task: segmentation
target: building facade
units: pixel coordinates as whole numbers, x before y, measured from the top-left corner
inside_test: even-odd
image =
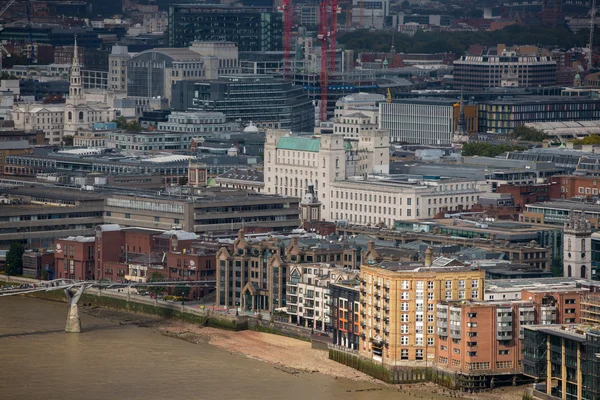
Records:
[[[360,308],[360,283],[357,279],[353,281],[344,281],[332,284],[330,289],[330,293],[332,316],[333,340],[333,344],[355,350],[359,349],[359,344],[361,332],[359,312]]]
[[[386,102],[379,103],[379,111],[380,127],[389,132],[391,142],[430,145],[451,145],[453,136],[456,130],[459,113],[458,100],[452,99],[407,99],[405,100],[395,100],[390,103]],[[468,134],[477,132],[477,105],[464,105],[465,127]]]
[[[361,310],[360,321],[362,329],[359,353],[365,357],[388,366],[407,364],[425,366],[427,362],[434,363],[436,354],[436,304],[443,300],[481,300],[483,296],[485,272],[468,268],[455,260],[440,258],[433,261],[430,249],[424,263],[383,263],[379,265],[362,265],[360,274]]]
[[[524,375],[535,379],[539,382],[534,387],[534,395],[540,394],[536,397],[563,399],[594,399],[600,397],[600,360],[597,356],[600,352],[600,332],[596,327],[579,325],[537,325],[524,328],[523,354]]]
[[[238,120],[246,125],[252,122],[261,129],[274,128],[290,129],[295,132],[312,132],[314,128],[314,107],[312,102],[301,87],[295,86],[290,82],[275,78],[271,76],[239,75],[220,76],[217,81],[179,82],[173,86],[173,109],[182,111],[191,110],[210,112],[222,112],[229,120]]]
[[[272,8],[262,7],[231,7],[225,4],[219,5],[170,5],[169,10],[168,34],[170,47],[186,47],[191,45],[193,41],[222,41],[237,42],[240,51],[276,51],[282,49],[283,25],[282,13],[273,12]]]
[[[467,56],[463,56],[459,59],[454,61],[453,86],[458,89],[475,90],[496,87],[527,87],[550,86],[556,85],[556,78],[557,68],[556,61],[552,60],[550,56],[526,55],[518,55],[514,52],[510,51],[499,55]]]
[[[573,214],[565,221],[564,228],[564,245],[563,260],[564,276],[569,277],[574,277],[588,279],[592,277],[591,256],[591,242],[592,228],[590,222],[582,216]]]
[[[298,264],[290,266],[289,275],[289,280],[287,284],[287,292],[286,311],[290,318],[290,322],[323,331],[332,326],[332,317],[331,284],[354,278],[358,275],[358,269],[353,272],[339,268],[333,268],[328,265],[310,264]]]

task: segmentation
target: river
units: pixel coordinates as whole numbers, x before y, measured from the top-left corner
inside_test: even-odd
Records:
[[[103,399],[272,399],[301,400],[336,399],[353,400],[414,399],[414,393],[404,393],[383,385],[339,379],[319,374],[292,375],[277,369],[272,365],[223,350],[207,344],[195,344],[164,336],[152,329],[120,324],[81,313],[83,334],[65,334],[66,304],[16,296],[0,298],[0,399]],[[356,391],[375,387],[376,391]],[[434,398],[428,393],[426,399]]]

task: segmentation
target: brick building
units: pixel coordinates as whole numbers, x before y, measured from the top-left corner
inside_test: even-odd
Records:
[[[554,176],[550,178],[553,185],[557,185],[559,188],[558,196],[552,198],[559,198],[570,199],[574,197],[587,197],[587,198],[598,195],[600,186],[598,184],[600,178],[591,176],[568,176],[563,175],[559,176]]]
[[[478,390],[504,384],[511,384],[518,381],[518,376],[523,372],[522,361],[522,342],[525,326],[537,324],[547,325],[579,323],[579,308],[582,294],[588,293],[586,289],[567,288],[550,290],[539,289],[522,290],[519,300],[488,301],[484,302],[443,301],[436,305],[437,341],[435,348],[436,369],[443,375],[452,375],[457,387],[464,390]]]
[[[55,267],[55,278],[65,278],[79,280],[93,280],[97,278],[94,269],[95,254],[94,249],[95,242],[94,237],[74,236],[63,239],[59,239],[55,241],[54,249]]]
[[[531,204],[539,202],[550,201],[551,199],[560,198],[560,188],[558,183],[552,182],[554,183],[534,184],[512,184],[500,185],[496,190],[497,193],[507,193],[512,195],[514,205],[518,207],[519,210],[524,210],[526,204]]]
[[[442,257],[432,261],[432,249],[427,249],[424,262],[384,263],[377,265],[361,265],[360,282],[361,301],[360,322],[362,328],[359,352],[363,356],[388,366],[403,365],[426,365],[428,361],[434,361],[435,357],[436,328],[435,309],[436,303],[442,300],[481,300],[483,296],[485,271],[466,267],[458,261]]]

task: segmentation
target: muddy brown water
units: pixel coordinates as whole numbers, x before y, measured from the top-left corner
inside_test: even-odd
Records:
[[[127,325],[82,314],[83,334],[65,334],[66,304],[16,296],[0,298],[0,400],[39,399],[145,399],[174,399],[178,400],[199,399],[275,399],[296,400],[341,399],[348,400],[419,399],[439,399],[444,398],[426,393],[405,393],[389,386],[333,378],[325,375],[308,373],[292,374],[281,370],[272,365],[205,344],[195,344],[162,335],[153,329]]]

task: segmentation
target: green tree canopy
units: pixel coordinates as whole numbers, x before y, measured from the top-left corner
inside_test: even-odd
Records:
[[[524,150],[524,148],[520,146],[514,146],[506,144],[499,144],[495,145],[490,143],[480,142],[474,142],[470,143],[463,144],[462,153],[463,156],[474,156],[491,157],[495,157],[507,151]]]
[[[25,251],[23,245],[17,242],[13,242],[6,256],[6,273],[9,275],[22,275],[23,270],[22,265],[22,257]]]
[[[551,268],[552,276],[555,277],[562,277],[564,276],[563,265],[563,260],[559,257],[553,257],[551,263]]]
[[[167,290],[166,287],[160,286],[149,286],[148,288],[148,292],[153,293],[155,296],[159,294],[163,293]],[[148,282],[161,282],[165,280],[165,278],[161,274],[157,272],[153,272],[148,280]]]
[[[511,136],[516,139],[524,140],[525,141],[529,141],[540,142],[546,139],[548,139],[548,135],[542,131],[531,127],[523,126],[525,125],[520,125],[511,132]]]
[[[587,145],[600,144],[600,135],[591,135],[584,138],[576,140],[573,141],[574,144],[579,145]]]
[[[139,122],[137,121],[128,121],[123,117],[122,116],[113,121],[117,123],[117,128],[122,129],[128,131],[133,131],[138,132],[142,130],[142,128]]]
[[[73,146],[74,140],[73,136],[71,135],[67,135],[63,136],[63,145],[66,146]]]

